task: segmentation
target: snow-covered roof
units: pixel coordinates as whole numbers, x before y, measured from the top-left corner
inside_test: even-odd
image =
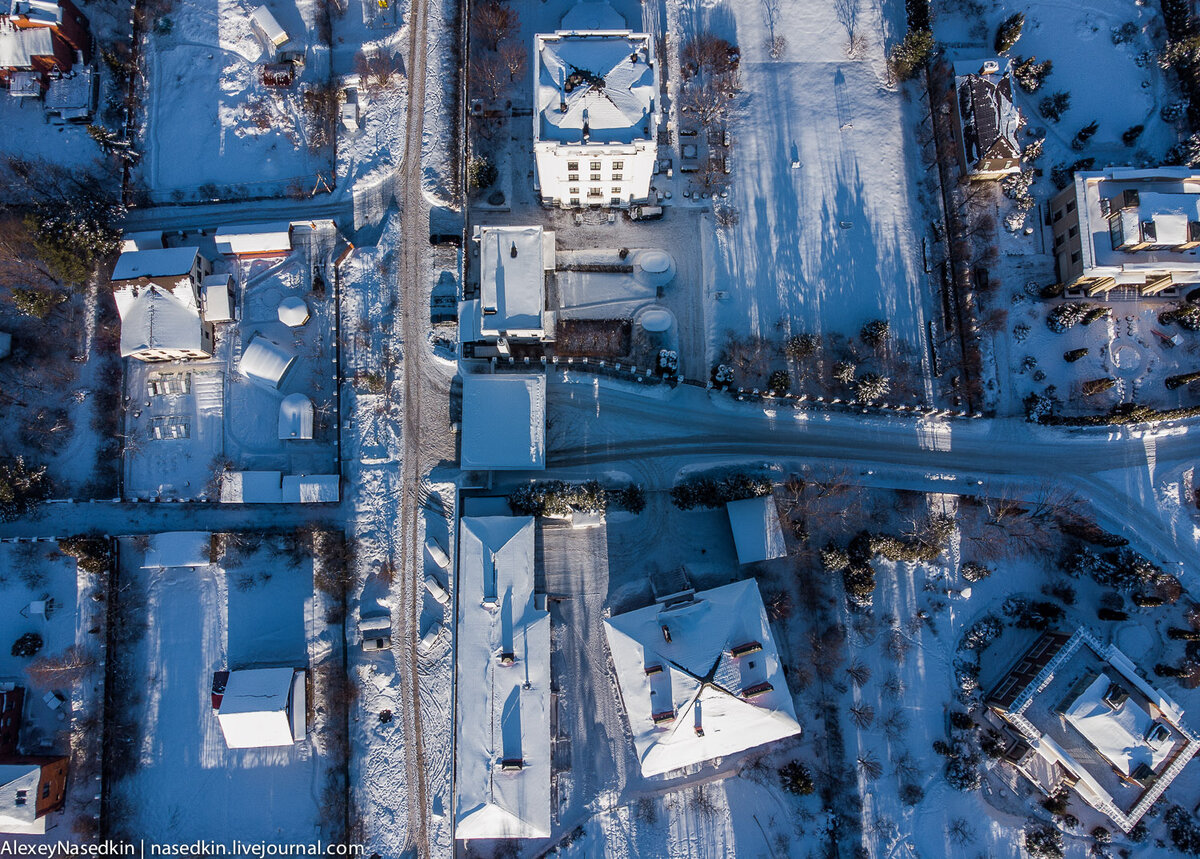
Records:
[[[307,305],[303,299],[297,296],[288,296],[282,299],[277,309],[277,315],[279,320],[289,327],[301,327],[310,319],[310,313]]]
[[[549,837],[551,829],[550,774],[550,619],[547,611],[537,606],[534,591],[534,520],[530,517],[464,517],[460,537],[456,679],[455,814],[457,839]]]
[[[278,388],[285,374],[295,360],[295,356],[291,351],[257,333],[247,345],[238,364],[239,372],[251,379],[260,381],[274,388]]]
[[[208,566],[211,562],[211,536],[210,532],[189,531],[185,532],[163,532],[149,536],[149,544],[142,565],[142,569]]]
[[[545,271],[553,269],[554,232],[546,233],[541,226],[516,227],[504,226],[489,226],[479,228],[477,238],[480,244],[480,280],[481,336],[541,337],[544,333],[545,291]],[[550,254],[545,252],[548,243]]]
[[[961,63],[955,66],[956,77],[955,81],[964,152],[968,168],[973,168],[983,159],[1018,160],[1021,150],[1017,135],[1022,123],[1021,115],[1012,98],[1011,61],[997,60],[986,66],[984,61],[977,61],[968,67]],[[1019,164],[1011,168],[1019,171]]]
[[[282,474],[278,471],[229,471],[224,474],[221,483],[221,502],[226,503],[282,503]]]
[[[280,404],[279,415],[278,435],[279,439],[311,439],[313,435],[314,409],[312,401],[305,394],[294,393],[285,397]]]
[[[218,252],[225,254],[244,255],[262,255],[285,254],[291,251],[292,247],[290,230],[291,222],[277,222],[228,226],[218,228],[215,237]],[[266,7],[260,7],[263,12]]]
[[[11,834],[45,834],[45,818],[36,817],[36,810],[41,773],[40,765],[33,763],[0,764],[0,832]]]
[[[120,249],[122,254],[140,251],[163,248],[163,231],[142,231],[123,234]]]
[[[545,468],[545,409],[546,379],[544,375],[528,374],[468,374],[463,377],[463,403],[461,465],[463,469],[510,470],[539,470]]]
[[[96,74],[92,66],[80,66],[70,74],[51,79],[44,98],[45,110],[50,113],[56,113],[65,119],[87,116],[94,105],[93,98]]]
[[[218,711],[218,720],[229,748],[247,748],[291,745],[294,741],[291,711],[294,669],[288,667],[236,670],[230,672]]]
[[[194,300],[194,292],[189,282],[182,282],[173,290],[154,284],[142,287],[129,286],[116,290],[114,295],[121,320],[121,356],[126,357],[147,350],[166,349],[205,350],[200,310]]]
[[[0,68],[9,69],[26,69],[32,67],[32,58],[39,57],[54,56],[53,33],[49,28],[42,27],[16,28],[4,21],[0,26]]]
[[[649,138],[655,133],[656,77],[650,36],[624,31],[560,32],[535,36],[537,109],[539,113],[535,139],[566,143],[625,144]]]
[[[1133,698],[1128,697],[1115,708],[1103,699],[1114,681],[1102,672],[1067,709],[1063,715],[1091,744],[1102,755],[1127,776],[1132,775],[1139,765],[1144,763],[1154,770],[1171,755],[1177,744],[1177,738],[1168,733],[1162,740],[1153,743],[1147,738],[1151,730],[1158,723]],[[1166,732],[1172,731],[1168,726],[1162,725]]]
[[[1110,276],[1125,284],[1145,284],[1150,276],[1170,271],[1174,283],[1200,283],[1200,259],[1194,248],[1186,247],[1193,239],[1190,224],[1200,220],[1200,172],[1187,168],[1162,167],[1148,170],[1109,168],[1102,171],[1075,172],[1074,189],[1079,218],[1082,262],[1086,276]],[[1156,235],[1145,250],[1125,251],[1114,248],[1109,215],[1120,220],[1123,237],[1132,242],[1138,242],[1143,221],[1152,224]],[[1136,201],[1135,205],[1123,205],[1124,200]],[[1185,245],[1179,250],[1171,245]]]
[[[787,554],[778,510],[772,495],[727,502],[726,506],[734,538],[739,563],[744,564],[781,557]]]
[[[286,503],[337,503],[340,499],[340,477],[336,474],[303,474],[301,475],[285,475],[282,480],[282,501]]]
[[[199,251],[196,247],[162,248],[151,248],[126,252],[120,255],[114,267],[112,280],[117,281],[141,278],[152,278],[182,276],[191,272]]]
[[[695,594],[692,599],[674,603],[667,601],[606,619],[605,630],[643,775],[656,775],[729,755],[801,732],[756,581],[746,580]]]
[[[204,313],[206,321],[215,322],[224,322],[234,320],[231,296],[232,277],[228,274],[213,274],[205,277],[202,282],[202,287],[204,298]]]
[[[0,2],[0,15],[8,15],[25,18],[31,21],[48,25],[55,24],[61,24],[63,20],[63,11],[60,3],[49,0],[9,0],[9,2]]]

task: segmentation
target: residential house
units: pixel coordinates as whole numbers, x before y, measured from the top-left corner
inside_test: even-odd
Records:
[[[1159,798],[1200,748],[1200,738],[1182,724],[1183,712],[1179,705],[1140,676],[1134,664],[1113,645],[1106,645],[1082,626],[1072,634],[1048,631],[1040,636],[994,687],[986,701],[994,724],[1001,728],[1006,741],[1002,757],[1048,796],[1063,787],[1071,788],[1089,805],[1108,816],[1122,831],[1128,832]]]
[[[8,87],[11,95],[41,95],[49,85],[52,73],[67,73],[77,63],[90,63],[92,56],[92,41],[86,16],[69,0],[0,0],[0,83]]]
[[[26,690],[12,682],[0,683],[0,833],[17,834],[45,834],[48,815],[64,808],[69,758],[59,755],[25,755],[21,753],[20,736]]]
[[[956,120],[952,127],[964,176],[971,180],[995,179],[1020,171],[1021,146],[1016,136],[1024,121],[1013,100],[1013,85],[1010,60],[990,59],[955,63],[955,79],[952,113]]]
[[[461,521],[457,604],[454,814],[457,839],[543,838],[551,835],[550,618],[544,595],[534,592],[535,527],[533,517],[465,517]]]
[[[112,280],[116,302],[122,325],[121,338],[121,355],[151,362],[212,357],[214,343],[213,324],[204,318],[200,298],[200,284],[212,271],[212,264],[194,247],[179,248],[156,248],[128,251],[121,254],[114,268]]]
[[[648,198],[656,160],[659,117],[659,75],[652,37],[624,28],[624,22],[607,4],[581,3],[575,7],[602,7],[602,11],[564,18],[564,25],[597,23],[612,29],[565,29],[535,36],[533,69],[535,102],[533,125],[536,184],[544,204],[565,207],[627,207]]]
[[[214,694],[214,706],[227,745],[230,749],[288,746],[306,737],[306,670],[284,667],[235,670],[229,672],[222,691]]]
[[[654,605],[610,617],[603,623],[642,774],[646,776],[659,775],[763,745],[801,732],[757,583],[751,579],[700,592],[689,589],[659,599]]]
[[[1163,167],[1147,169],[1109,168],[1101,171],[1075,172],[1073,183],[1054,196],[1049,207],[1058,280],[1070,291],[1091,296],[1105,295],[1114,290],[1145,296],[1176,296],[1181,289],[1200,285],[1200,172],[1184,167]]]

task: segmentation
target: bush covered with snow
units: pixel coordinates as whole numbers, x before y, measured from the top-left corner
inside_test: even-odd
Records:
[[[0,459],[0,522],[12,521],[27,513],[48,497],[50,488],[45,466],[31,466],[20,456]]]
[[[1190,331],[1200,331],[1200,303],[1184,303],[1159,314],[1158,319],[1160,323],[1166,325],[1174,323]]]
[[[884,319],[877,319],[868,322],[862,328],[860,332],[861,338],[865,344],[877,348],[883,346],[886,342],[890,333],[890,323]]]
[[[844,586],[849,600],[854,604],[863,607],[871,605],[876,583],[874,569],[868,563],[851,563],[842,573]]]
[[[1083,321],[1088,312],[1092,309],[1092,305],[1085,302],[1064,302],[1054,307],[1047,316],[1046,321],[1047,327],[1054,333],[1063,333]]]
[[[992,570],[986,566],[975,562],[964,562],[960,568],[960,572],[965,580],[972,583],[976,583],[985,579],[992,574]]]
[[[768,477],[737,472],[719,478],[706,476],[686,478],[671,489],[672,500],[680,510],[690,510],[698,507],[717,508],[731,501],[770,495],[773,485]]]
[[[1011,49],[1017,42],[1022,34],[1025,18],[1022,13],[1018,12],[1013,14],[1003,21],[999,27],[994,42],[995,52],[1003,53]]]
[[[1065,91],[1058,91],[1039,100],[1038,108],[1040,113],[1053,122],[1057,123],[1070,108],[1071,98],[1070,93]]]
[[[1200,372],[1189,372],[1191,373],[1180,374],[1167,377],[1164,381],[1165,387],[1172,390],[1177,388],[1200,380]]]
[[[785,353],[788,358],[797,361],[803,361],[814,356],[821,346],[821,338],[817,335],[806,333],[792,335],[785,344]]]
[[[1177,851],[1190,855],[1200,855],[1200,828],[1194,815],[1178,805],[1173,805],[1166,813],[1163,819],[1172,843]]]
[[[59,550],[75,558],[79,569],[93,575],[102,575],[107,573],[111,566],[113,558],[110,544],[106,539],[95,537],[78,536],[64,539],[59,541],[58,546]]]
[[[831,572],[843,572],[851,563],[848,553],[844,550],[831,543],[825,546],[820,553],[821,562],[825,569]]]
[[[1072,363],[1079,360],[1087,355],[1090,350],[1086,347],[1082,347],[1065,352],[1063,357],[1065,362]]]
[[[890,378],[876,373],[870,372],[863,375],[857,382],[855,386],[855,397],[862,402],[870,402],[881,399],[890,391]]]
[[[608,493],[600,483],[594,480],[576,484],[557,480],[534,482],[520,487],[508,496],[508,504],[515,515],[529,515],[543,517],[568,517],[575,511],[590,513],[604,513],[608,503]]]
[[[960,646],[963,650],[982,651],[988,647],[999,637],[1003,630],[1003,624],[999,617],[992,615],[987,615],[977,621],[964,633]]]
[[[1062,833],[1056,828],[1048,824],[1032,823],[1023,829],[1024,849],[1032,859],[1061,859],[1064,854],[1064,841]]]
[[[944,772],[944,777],[948,784],[958,790],[966,792],[976,790],[981,786],[982,782],[979,757],[969,747],[966,743],[959,741],[951,746]]]
[[[1051,72],[1053,67],[1052,61],[1048,60],[1038,63],[1036,57],[1024,58],[1019,56],[1014,59],[1013,76],[1019,86],[1027,93],[1034,93],[1040,88],[1045,79]]]
[[[933,33],[928,29],[909,29],[901,43],[893,47],[889,57],[890,66],[896,78],[901,81],[908,80],[916,76],[931,55],[934,45]]]
[[[833,378],[837,381],[847,385],[853,383],[857,368],[853,362],[843,360],[837,362],[833,365],[832,372]]]
[[[12,646],[11,651],[12,656],[17,657],[32,657],[43,648],[43,640],[41,635],[35,632],[30,632],[24,634],[17,639]]]
[[[790,761],[782,766],[778,771],[783,789],[797,795],[811,795],[814,791],[815,787],[810,770],[806,765],[798,761]]]

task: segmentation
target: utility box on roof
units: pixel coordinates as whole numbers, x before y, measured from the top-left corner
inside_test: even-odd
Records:
[[[261,6],[254,9],[251,14],[252,20],[268,41],[273,47],[278,48],[289,41],[289,37],[266,6]]]

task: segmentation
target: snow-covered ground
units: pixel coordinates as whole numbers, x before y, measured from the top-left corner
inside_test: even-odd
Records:
[[[101,723],[104,682],[105,637],[104,583],[77,568],[76,560],[47,541],[0,544],[0,607],[0,640],[7,643],[0,651],[0,677],[26,689],[20,747],[27,754],[69,755],[75,771],[68,783],[66,809],[47,818],[47,835],[66,840],[87,840],[87,826],[74,830],[73,821],[98,815],[100,808],[94,798],[100,786],[100,741],[95,729]],[[62,655],[70,647],[77,647],[94,665],[78,683],[45,685],[31,682],[25,669],[39,658]],[[9,643],[28,633],[41,635],[43,648],[32,658],[13,655]],[[33,601],[46,601],[47,609],[43,617],[30,611]],[[60,704],[52,708],[45,698],[49,693],[58,696]]]
[[[133,760],[122,767],[125,775],[110,786],[115,807],[112,824],[118,832],[178,843],[207,839],[225,842],[232,836],[253,840],[311,842],[338,830],[342,821],[327,818],[326,781],[329,768],[325,714],[318,710],[309,692],[308,737],[292,746],[229,750],[210,701],[214,670],[282,666],[308,669],[310,691],[320,683],[320,664],[337,656],[336,643],[341,627],[328,625],[314,594],[311,557],[289,558],[285,538],[269,537],[258,546],[227,552],[220,563],[196,568],[140,569],[146,555],[136,539],[122,539],[122,582],[144,601],[145,631],[126,656],[141,672],[140,695],[121,703],[135,712],[139,733]]]
[[[302,53],[303,64],[297,66],[295,83],[287,87],[267,87],[261,79],[263,65],[278,59],[249,16],[256,4],[239,0],[205,0],[201,4],[163,0],[145,44],[145,119],[142,131],[144,155],[136,176],[156,202],[312,193],[322,172],[329,182],[330,150],[312,137],[301,91],[328,80],[330,67],[330,48],[321,41],[317,20],[319,4],[306,0],[271,5],[271,12],[290,39],[279,50]]]

